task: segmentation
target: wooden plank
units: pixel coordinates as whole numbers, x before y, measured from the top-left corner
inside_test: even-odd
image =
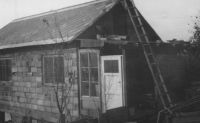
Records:
[[[187,123],[192,122],[200,122],[200,116],[192,116],[190,117],[180,117],[174,118],[172,119],[172,123],[186,123],[189,122]]]
[[[96,119],[92,119],[85,118],[75,121],[69,122],[72,123],[98,123],[98,120]]]
[[[182,117],[186,116],[190,116],[199,115],[200,118],[200,111],[196,111],[198,112],[192,112],[182,113],[178,113],[179,116],[184,116]]]
[[[124,96],[123,94],[124,98],[124,102],[125,104],[123,105],[127,106],[127,100],[128,102],[127,97],[127,83],[126,78],[127,80],[126,71],[126,53],[125,49],[122,49],[123,59],[122,57],[122,61],[123,65],[122,63],[123,67],[122,65],[122,71],[124,84],[124,88],[123,92],[124,90]]]
[[[4,123],[5,121],[5,113],[4,112],[0,112],[0,123]]]

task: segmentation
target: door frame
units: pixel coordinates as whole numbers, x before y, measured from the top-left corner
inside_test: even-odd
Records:
[[[115,57],[113,58],[120,61],[119,64],[119,71],[121,75],[122,86],[121,90],[122,88],[122,106],[125,106],[126,104],[126,97],[125,93],[126,95],[125,89],[126,91],[125,86],[126,88],[125,84],[126,86],[125,81],[125,76],[124,78],[125,73],[123,72],[125,72],[124,63],[124,59],[123,55],[109,55],[105,56],[100,56],[101,61],[100,64],[101,68],[100,66],[101,72],[101,98],[102,108],[102,112],[105,112],[106,110],[105,105],[104,107],[105,98],[105,94],[103,89],[105,85],[104,84],[103,79],[104,81],[103,76],[104,78],[103,74],[104,76],[103,72],[104,72],[103,60],[109,59],[107,60],[113,60],[110,58]],[[112,75],[116,75],[114,72]],[[121,66],[120,64],[121,62]]]

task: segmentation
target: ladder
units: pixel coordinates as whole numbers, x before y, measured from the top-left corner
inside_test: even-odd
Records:
[[[139,12],[136,7],[133,1],[134,0],[124,0],[125,6],[127,10],[134,28],[135,31],[138,39],[142,46],[143,51],[149,67],[153,78],[154,79],[154,83],[156,87],[160,98],[163,105],[164,109],[169,109],[167,108],[173,106],[171,100],[171,99],[168,92],[165,84],[159,67],[157,62],[156,61],[155,56],[154,54],[148,38],[145,30],[140,17]]]

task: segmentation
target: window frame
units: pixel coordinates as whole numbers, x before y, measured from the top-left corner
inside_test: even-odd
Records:
[[[81,68],[82,70],[81,63],[81,54],[84,53],[96,53],[97,55],[97,63],[98,61],[97,65],[98,77],[98,81],[94,83],[97,83],[99,86],[99,91],[101,91],[100,86],[101,88],[101,81],[100,83],[101,78],[100,73],[100,52],[99,50],[91,49],[80,49],[78,53],[79,55],[79,62],[78,60],[79,64],[78,62],[79,66],[79,75],[80,91],[80,97],[84,97],[82,98],[87,97],[85,98],[90,97],[95,98],[99,98],[101,94],[101,92],[98,93],[100,94],[96,96],[92,96],[91,93],[91,82],[92,84],[90,74],[91,69],[90,71],[89,69],[89,95],[82,95],[82,74],[81,70],[82,72]],[[88,66],[89,68],[91,67],[89,66]],[[89,60],[88,61],[89,63]]]
[[[42,56],[42,78],[43,82],[41,82],[45,85],[54,86],[58,85],[59,87],[60,84],[64,84],[65,82],[65,70],[64,66],[65,68],[64,60],[64,56],[62,55],[46,55]],[[46,76],[45,71],[45,62],[44,61],[45,57],[52,57],[50,58],[61,57],[63,58],[63,68],[62,66],[63,70],[64,73],[63,74],[63,82],[58,83],[58,84],[51,82],[46,82],[46,78],[45,74]],[[53,59],[53,65],[54,63],[54,61],[56,60]],[[54,64],[53,67],[54,70],[55,66]]]
[[[1,81],[0,79],[0,82],[8,82],[12,81],[12,59],[10,58],[4,57],[0,57],[0,60],[10,60],[10,80],[6,81],[8,80],[3,80]],[[0,64],[0,66],[1,66],[1,65]],[[7,69],[7,66],[6,67]],[[0,71],[1,71],[1,70],[0,69]],[[8,78],[9,78],[9,77],[8,76]]]

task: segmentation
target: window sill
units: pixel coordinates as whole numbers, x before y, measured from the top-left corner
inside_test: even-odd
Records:
[[[82,100],[95,101],[100,101],[100,98],[98,97],[94,97],[86,96],[82,96],[81,98]]]

